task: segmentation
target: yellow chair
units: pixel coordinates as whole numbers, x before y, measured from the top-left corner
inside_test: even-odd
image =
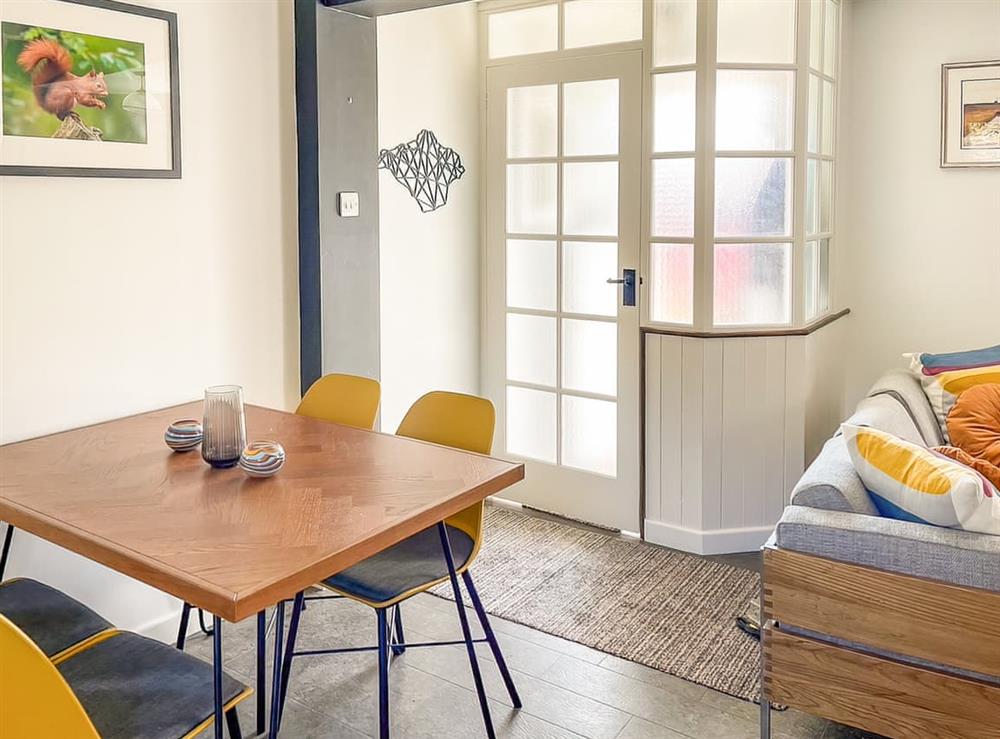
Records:
[[[123,739],[140,736],[149,739],[175,739],[193,737],[212,723],[214,711],[212,666],[151,639],[120,631],[109,631],[53,661],[11,621],[0,614],[0,706],[0,735],[5,739],[26,739],[38,737],[64,737],[68,739]],[[231,738],[241,737],[235,706],[253,691],[224,674],[223,691],[227,721]]]
[[[380,386],[377,381],[369,378],[344,374],[329,374],[320,378],[309,388],[296,410],[297,414],[369,430],[373,428],[378,410],[380,399]]]
[[[482,536],[483,503],[479,502],[451,517],[325,580],[321,585],[337,594],[333,596],[310,596],[310,600],[344,596],[369,606],[376,610],[378,629],[378,646],[359,648],[379,652],[379,712],[380,738],[389,737],[388,690],[389,650],[398,655],[409,647],[466,644],[488,737],[496,736],[473,644],[485,641],[489,644],[514,706],[520,708],[522,704],[468,569],[479,550]],[[480,397],[440,391],[426,394],[415,402],[400,424],[396,434],[487,455],[492,447],[496,413],[491,402]],[[451,581],[464,639],[460,641],[407,644],[404,639],[400,609],[401,602],[447,580]],[[358,648],[319,650],[295,653],[295,641],[305,599],[300,592],[295,598],[282,670],[281,703],[285,701],[292,659],[296,656],[360,651]],[[483,639],[472,638],[458,583],[458,575],[462,576],[485,635]],[[394,628],[390,628],[387,611],[395,606]]]

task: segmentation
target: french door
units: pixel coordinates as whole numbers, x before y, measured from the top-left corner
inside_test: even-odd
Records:
[[[517,501],[577,519],[629,531],[639,531],[639,265],[641,157],[641,51],[490,67],[487,72],[486,240],[484,382],[498,409],[497,453],[526,461],[526,480],[504,494]]]

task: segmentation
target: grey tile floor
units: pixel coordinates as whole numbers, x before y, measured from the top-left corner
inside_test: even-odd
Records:
[[[495,617],[494,626],[524,703],[523,710],[514,711],[486,645],[480,645],[479,657],[498,735],[523,739],[560,739],[564,737],[590,737],[596,739],[741,739],[759,736],[757,706],[640,665]],[[390,671],[390,705],[394,736],[403,739],[485,737],[467,657],[463,646],[413,649],[394,659]],[[376,736],[376,659],[373,653],[295,658],[281,737],[304,739],[323,737],[351,739]],[[375,636],[374,611],[349,601],[313,601],[304,612],[298,645],[303,649],[372,644]],[[461,638],[455,603],[424,594],[405,602],[403,612],[407,640],[444,640]],[[255,666],[255,619],[224,626],[224,661],[228,672],[252,685]],[[775,738],[847,739],[864,735],[790,709],[772,716]],[[188,651],[208,660],[211,656],[211,640],[199,634],[188,639]],[[238,708],[245,734],[251,734],[255,725],[253,697]]]

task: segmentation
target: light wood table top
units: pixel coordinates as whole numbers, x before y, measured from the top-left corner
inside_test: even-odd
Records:
[[[199,450],[174,454],[163,442],[163,432],[173,419],[201,417],[202,403],[195,402],[0,447],[0,519],[234,622],[279,601],[523,479],[523,465],[404,438],[360,430],[257,406],[246,406],[247,438],[279,440],[288,454],[284,468],[273,478],[251,479],[237,468],[214,470],[202,461]]]

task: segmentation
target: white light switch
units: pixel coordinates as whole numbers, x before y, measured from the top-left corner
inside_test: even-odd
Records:
[[[338,215],[342,217],[357,217],[359,214],[359,194],[356,192],[340,192],[338,195]]]

